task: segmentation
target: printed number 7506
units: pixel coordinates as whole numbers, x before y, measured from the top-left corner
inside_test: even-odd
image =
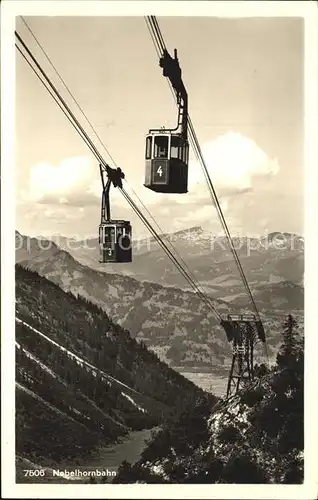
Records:
[[[23,471],[25,476],[36,477],[40,476],[44,476],[45,474],[45,470],[43,469],[26,469],[24,470]]]

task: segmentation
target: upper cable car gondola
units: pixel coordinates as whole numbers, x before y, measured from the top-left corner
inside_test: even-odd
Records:
[[[146,169],[144,186],[154,191],[162,193],[188,193],[188,174],[189,146],[187,133],[188,119],[188,99],[186,90],[181,77],[181,70],[175,49],[174,54],[174,58],[165,50],[160,60],[160,65],[163,69],[163,75],[168,77],[176,93],[178,108],[178,122],[175,129],[151,129],[146,137],[146,146],[145,157]]]
[[[103,188],[101,212],[101,222],[99,228],[100,263],[121,263],[132,262],[132,250],[131,246],[132,230],[130,222],[123,220],[115,220],[111,219],[110,208],[109,194],[111,183],[115,187],[122,187],[122,181],[124,175],[120,168],[113,169],[107,165],[105,166],[100,164],[100,170]],[[104,172],[108,177],[106,185],[104,179]]]

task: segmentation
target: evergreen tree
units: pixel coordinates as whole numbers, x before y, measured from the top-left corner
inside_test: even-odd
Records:
[[[289,314],[287,318],[283,324],[283,343],[279,352],[277,355],[277,363],[280,368],[295,368],[298,362],[299,350],[299,340],[297,331],[298,325],[296,320]]]
[[[113,483],[121,482],[122,483],[127,483],[134,482],[132,472],[132,467],[130,463],[126,460],[124,460],[120,465],[118,469],[117,476],[114,478]]]

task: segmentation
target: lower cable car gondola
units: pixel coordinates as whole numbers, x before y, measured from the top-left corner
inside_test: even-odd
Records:
[[[99,228],[100,263],[123,263],[132,262],[132,228],[129,221],[121,220],[113,220],[110,216],[109,190],[112,182],[115,187],[122,187],[122,179],[124,175],[120,168],[112,169],[107,165],[106,166],[100,165],[101,176],[103,187],[101,217],[101,222]],[[106,185],[102,174],[106,171],[108,178]]]
[[[129,221],[119,220],[102,221],[99,227],[99,234],[100,252],[101,258],[100,262],[103,263],[120,262],[118,263],[132,262],[131,235],[131,226]]]
[[[188,102],[187,93],[181,78],[181,70],[178,60],[176,51],[173,59],[165,49],[163,56],[160,59],[160,65],[163,69],[163,74],[168,77],[177,95],[178,111],[178,123],[176,129],[165,130],[164,128],[156,130],[150,130],[146,138],[145,165],[145,181],[144,186],[156,192],[165,193],[177,193],[179,194],[188,192],[188,175],[189,145],[187,137],[188,115]]]

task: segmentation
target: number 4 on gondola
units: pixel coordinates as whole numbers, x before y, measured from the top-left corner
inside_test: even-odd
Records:
[[[166,161],[157,162],[158,163],[153,165],[152,173],[153,175],[152,182],[156,184],[162,184],[167,185],[169,180],[168,177],[168,162]]]

